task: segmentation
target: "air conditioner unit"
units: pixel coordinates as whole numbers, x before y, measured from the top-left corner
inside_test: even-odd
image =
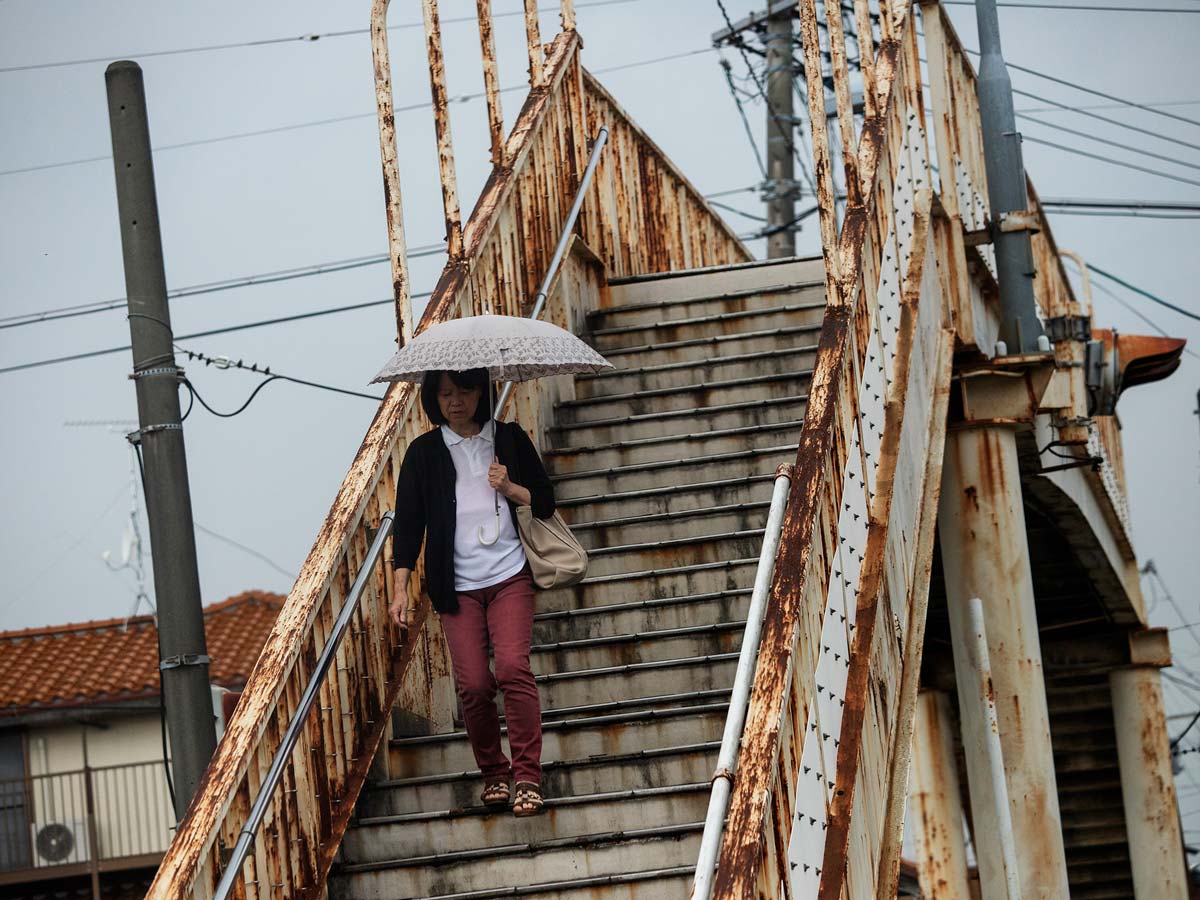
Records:
[[[53,821],[31,824],[31,840],[35,867],[45,867],[83,863],[89,860],[88,834],[85,821],[77,818],[61,821]]]

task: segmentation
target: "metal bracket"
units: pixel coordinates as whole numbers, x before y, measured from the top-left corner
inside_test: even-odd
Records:
[[[1045,332],[1052,343],[1057,343],[1064,340],[1087,341],[1091,339],[1091,317],[1084,315],[1064,315],[1045,319],[1043,324]]]
[[[964,229],[964,244],[968,247],[973,247],[994,242],[995,232],[1010,232],[1027,231],[1032,234],[1040,232],[1040,223],[1036,212],[1025,210],[1002,213],[998,222],[987,219],[983,227],[976,229]]]
[[[719,767],[714,773],[709,783],[714,783],[719,779],[725,779],[732,785],[734,782],[734,775],[731,769],[727,767]]]
[[[159,666],[160,671],[188,666],[192,666],[207,665],[211,663],[210,657],[205,654],[180,654],[174,656],[168,657],[161,660]]]
[[[176,366],[164,366],[160,367],[153,367],[132,372],[127,377],[131,380],[137,380],[147,377],[155,377],[165,375],[177,377],[182,379],[185,374],[183,368]]]

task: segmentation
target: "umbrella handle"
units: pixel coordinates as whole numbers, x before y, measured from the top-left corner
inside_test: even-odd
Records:
[[[495,530],[494,535],[489,540],[485,535],[485,525],[480,525],[477,530],[477,538],[480,544],[484,546],[492,546],[497,542],[500,536],[500,527],[499,510],[497,510],[495,520]]]

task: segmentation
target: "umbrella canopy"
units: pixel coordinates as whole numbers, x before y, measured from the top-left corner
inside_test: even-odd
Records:
[[[613,365],[576,336],[549,322],[527,318],[493,315],[481,315],[450,320],[427,328],[397,352],[371,383],[397,381],[420,382],[427,371],[462,371],[480,368],[487,369],[494,380],[525,381],[552,375],[594,373]]]

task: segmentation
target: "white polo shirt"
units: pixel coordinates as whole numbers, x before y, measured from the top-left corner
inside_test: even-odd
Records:
[[[491,538],[496,532],[495,492],[488,484],[488,469],[494,458],[494,423],[490,420],[475,437],[463,438],[446,424],[439,427],[453,462],[456,473],[455,495],[456,521],[454,548],[455,589],[459,592],[490,587],[520,572],[526,563],[526,557],[505,498],[500,497],[499,539],[489,547],[478,540],[480,525],[486,537]]]

